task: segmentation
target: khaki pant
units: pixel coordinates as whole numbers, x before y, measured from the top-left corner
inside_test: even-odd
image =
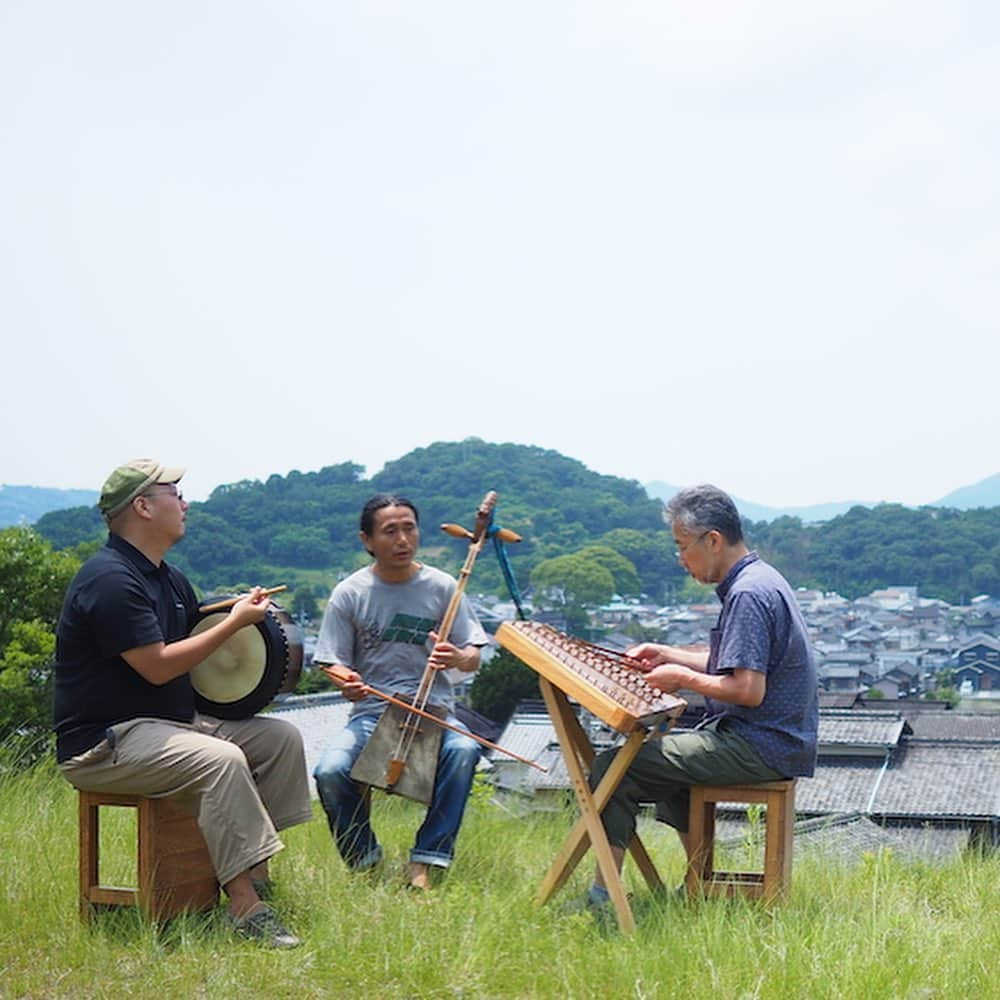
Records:
[[[153,798],[174,797],[194,813],[221,885],[283,849],[277,831],[309,820],[312,816],[302,741],[297,729],[286,721],[262,716],[234,722],[198,715],[192,724],[140,717],[111,727],[109,737],[85,753],[60,764],[61,773],[80,790],[142,795]]]

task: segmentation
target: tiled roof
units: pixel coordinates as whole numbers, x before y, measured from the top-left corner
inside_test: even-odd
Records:
[[[549,745],[541,750],[531,759],[544,768],[544,772],[518,764],[506,765],[501,755],[494,755],[498,787],[503,788],[511,788],[529,795],[539,791],[563,790],[572,787],[559,746]]]
[[[818,854],[824,858],[856,864],[863,855],[887,850],[903,860],[944,860],[958,856],[968,844],[970,838],[968,829],[925,824],[884,826],[859,813],[823,816],[799,821],[794,826],[795,853],[803,855]],[[732,848],[739,848],[746,845],[750,829],[746,819],[720,814],[716,827],[717,842]]]
[[[796,812],[812,815],[839,813],[868,812],[868,806],[882,770],[882,759],[869,757],[821,760],[813,777],[799,779],[796,786]]]
[[[897,711],[912,724],[915,717],[920,717],[928,713],[951,713],[947,701],[908,697],[895,699],[890,703],[892,710]],[[857,696],[855,704],[857,708],[871,709],[885,711],[887,706],[885,699],[875,699],[867,698],[863,696]],[[822,693],[820,703],[821,707],[851,707],[849,706],[827,706],[822,699]]]
[[[922,712],[912,718],[911,723],[914,733],[914,738],[920,740],[953,741],[990,741],[1000,744],[1000,713],[982,714],[965,713],[953,711]]]
[[[866,666],[874,662],[871,654],[867,652],[837,651],[832,651],[821,657],[822,662],[821,666],[847,665],[860,666]]]
[[[875,814],[922,817],[1000,817],[1000,746],[925,745],[914,742],[892,763],[879,787],[870,811]]]
[[[861,667],[856,665],[852,666],[830,665],[823,664],[819,668],[818,673],[821,678],[826,679],[855,679],[859,677],[861,673]]]
[[[511,718],[497,742],[511,751],[530,760],[537,761],[540,755],[556,738],[554,728],[547,714],[522,714],[518,713]]]
[[[849,709],[859,700],[859,696],[855,693],[842,693],[819,691],[819,705],[821,709],[831,709],[835,708],[844,709]]]
[[[1000,640],[988,634],[976,634],[957,647],[956,654],[972,649],[978,645],[982,645],[994,650],[1000,650]]]
[[[959,855],[969,841],[969,830],[963,829],[922,826],[918,828],[900,827],[883,827],[863,815],[850,815],[843,817],[831,817],[797,824],[794,831],[796,852],[810,853],[815,852],[841,859],[848,862],[855,862],[865,853],[876,853],[882,850],[891,850],[896,856],[911,860],[933,858],[942,860]]]
[[[898,711],[875,711],[863,709],[824,709],[820,711],[819,726],[819,742],[821,755],[824,747],[841,747],[846,746],[875,748],[896,747],[904,733],[910,731],[908,725]]]

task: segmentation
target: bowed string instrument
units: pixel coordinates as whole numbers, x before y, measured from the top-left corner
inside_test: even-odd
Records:
[[[487,748],[497,751],[544,772],[544,767],[482,737],[453,725],[429,711],[427,704],[437,670],[428,660],[412,703],[366,685],[366,693],[376,696],[405,713],[402,723],[398,723],[399,733],[385,769],[384,780],[378,785],[392,791],[404,775],[419,727],[418,720],[422,719],[469,737]],[[468,540],[470,545],[453,594],[437,631],[439,643],[448,640],[475,562],[488,538],[494,538],[502,542],[519,542],[522,538],[511,530],[494,527],[492,522],[497,496],[495,491],[489,491],[478,508],[474,527],[471,531],[457,524],[443,524],[441,529],[450,536]],[[352,673],[335,665],[322,668],[337,684],[348,681]]]

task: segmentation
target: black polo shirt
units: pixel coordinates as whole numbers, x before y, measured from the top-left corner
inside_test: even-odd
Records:
[[[184,574],[162,562],[158,567],[124,539],[112,533],[104,547],[83,565],[68,588],[57,629],[54,695],[54,715],[57,738],[57,758],[60,762],[82,753],[101,742],[108,726],[142,716],[190,722],[194,715],[194,693],[187,673],[162,685],[150,684],[119,655],[133,648],[161,641],[169,643],[188,636],[199,603]]]

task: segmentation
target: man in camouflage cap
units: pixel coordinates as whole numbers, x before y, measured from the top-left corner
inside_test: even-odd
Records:
[[[196,712],[190,672],[241,628],[263,621],[270,601],[259,587],[235,603],[227,616],[195,636],[190,634],[200,603],[186,577],[163,560],[167,551],[183,537],[188,506],[177,485],[186,470],[139,458],[116,468],[103,485],[98,505],[110,529],[107,544],[85,563],[69,586],[57,629],[54,708],[58,766],[67,779],[80,790],[176,797],[195,812],[219,880],[229,899],[229,914],[237,933],[283,949],[299,943],[258,895],[267,880],[267,860],[283,847],[276,831],[312,818],[302,740],[291,724],[268,716],[233,721],[212,718]]]
[[[186,470],[180,467],[168,467],[150,459],[135,459],[115,469],[106,480],[102,488],[99,500],[99,509],[109,523],[135,499],[149,487],[158,484],[176,484],[183,476]]]

